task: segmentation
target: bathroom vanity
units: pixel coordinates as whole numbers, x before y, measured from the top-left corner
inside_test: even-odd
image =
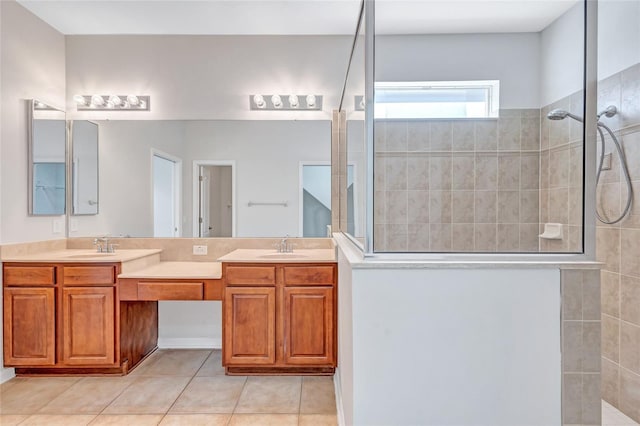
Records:
[[[320,249],[281,254],[271,250],[236,250],[221,258],[219,262],[160,261],[160,249],[137,249],[104,254],[88,250],[63,250],[19,256],[3,260],[4,314],[4,362],[6,367],[15,367],[17,374],[126,374],[158,347],[158,301],[169,300],[192,301],[222,300],[223,363],[228,374],[334,374],[336,359],[336,294],[337,270],[334,250]]]
[[[336,332],[337,302],[337,269],[332,250],[305,250],[306,253],[267,253],[263,250],[247,250],[239,249],[221,258],[224,288],[223,309],[223,361],[227,374],[304,374],[333,375],[337,357]]]

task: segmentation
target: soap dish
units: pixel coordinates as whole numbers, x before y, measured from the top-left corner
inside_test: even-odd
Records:
[[[544,223],[544,229],[543,233],[538,236],[541,238],[551,240],[561,240],[563,237],[563,225],[560,223]]]

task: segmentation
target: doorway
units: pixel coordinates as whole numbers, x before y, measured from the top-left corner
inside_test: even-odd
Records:
[[[153,219],[154,237],[177,237],[181,236],[180,225],[181,173],[181,159],[156,150],[152,150],[152,170],[153,192]]]
[[[234,164],[230,162],[196,162],[194,164],[195,181],[194,186],[194,194],[197,190],[197,197],[194,196],[194,235],[201,238],[214,237],[222,238],[235,236],[234,173]]]

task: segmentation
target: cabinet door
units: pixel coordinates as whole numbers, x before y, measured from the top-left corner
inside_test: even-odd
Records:
[[[4,288],[4,360],[5,366],[40,366],[53,365],[55,361],[55,307],[54,288]]]
[[[334,300],[332,287],[286,287],[284,291],[284,360],[287,364],[302,365],[334,365]]]
[[[62,364],[67,365],[100,365],[113,364],[115,360],[115,327],[114,320],[115,314],[114,295],[115,289],[111,287],[94,287],[88,288],[78,287],[62,288],[62,334],[61,338],[62,350]]]
[[[224,365],[262,365],[275,363],[275,287],[237,288],[229,287],[225,289],[223,323],[224,336],[223,353]]]

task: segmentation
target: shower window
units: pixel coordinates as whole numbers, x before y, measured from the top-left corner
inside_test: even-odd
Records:
[[[490,80],[488,81],[442,81],[420,82],[375,82],[375,95],[374,118],[379,119],[414,119],[445,118],[449,119],[462,118],[498,118],[499,102],[499,80]]]

